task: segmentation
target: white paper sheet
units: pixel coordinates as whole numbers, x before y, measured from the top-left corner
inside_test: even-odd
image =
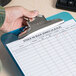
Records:
[[[62,24],[58,25],[50,26],[40,30],[41,31],[35,32],[35,33],[24,38],[20,40],[7,44],[7,46],[21,69],[26,76],[76,76],[76,22],[74,20],[70,20]]]

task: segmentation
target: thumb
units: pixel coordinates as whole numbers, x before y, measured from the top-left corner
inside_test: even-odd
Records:
[[[32,18],[38,15],[39,13],[39,12],[35,10],[36,11],[29,11],[25,9],[24,10],[23,14],[24,16],[25,17]]]

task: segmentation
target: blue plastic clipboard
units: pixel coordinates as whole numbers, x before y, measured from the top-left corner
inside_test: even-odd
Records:
[[[10,51],[7,47],[6,44],[12,42],[16,40],[18,40],[18,36],[17,35],[19,31],[19,29],[12,31],[3,35],[2,34],[1,40],[4,46],[7,50],[10,55],[17,66],[20,71],[22,75],[23,76],[25,76],[22,71],[18,65],[16,61],[12,55]],[[50,17],[46,18],[47,20],[60,19],[64,19],[62,20],[67,21],[72,19],[76,20],[68,13],[66,12],[62,12],[60,13]],[[67,16],[67,17],[66,18],[66,16]]]

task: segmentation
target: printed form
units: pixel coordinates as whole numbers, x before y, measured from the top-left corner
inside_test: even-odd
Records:
[[[22,39],[12,42],[8,44],[7,45],[7,46],[14,58],[24,74],[24,75],[29,76],[76,76],[76,22],[74,20],[70,20],[66,22],[62,23],[64,24],[55,25],[57,24],[51,25],[49,25],[49,26],[39,30],[33,33],[28,36],[27,36]]]

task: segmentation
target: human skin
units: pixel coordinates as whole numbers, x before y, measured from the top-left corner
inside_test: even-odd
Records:
[[[6,7],[5,10],[6,16],[5,14],[5,19],[4,23],[0,29],[1,30],[5,32],[9,32],[19,28],[21,28],[21,27],[26,25],[26,22],[25,18],[32,19],[36,16],[38,15],[38,11],[30,11],[20,6],[13,6],[11,7]],[[26,31],[25,30],[25,32],[26,32]]]

